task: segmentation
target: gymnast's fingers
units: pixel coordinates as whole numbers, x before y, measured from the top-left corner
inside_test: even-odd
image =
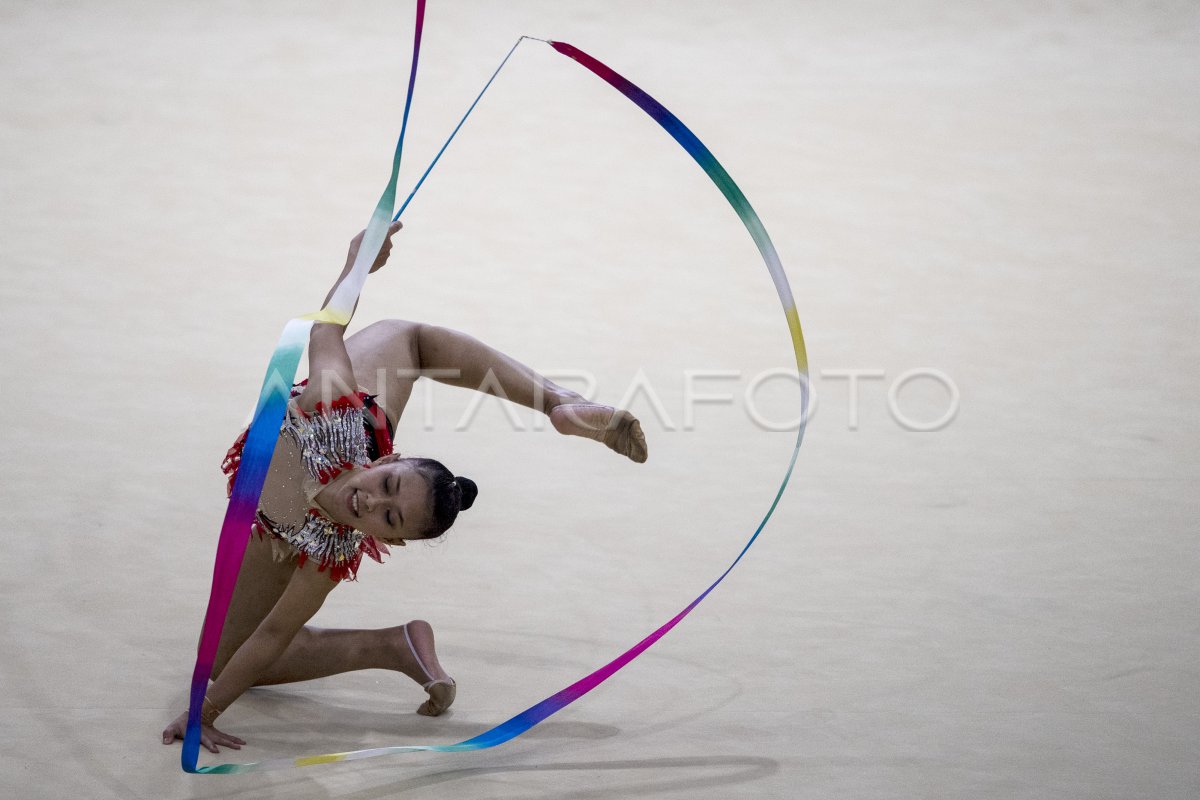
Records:
[[[244,740],[239,737],[221,731],[213,727],[212,730],[214,737],[219,744],[223,744],[238,749],[240,745],[247,744]]]
[[[183,712],[164,729],[162,733],[163,739],[163,744],[170,744],[176,739],[183,739],[186,730],[187,712]]]
[[[390,256],[391,246],[390,240],[385,240],[377,256],[375,261],[370,270],[371,274],[382,268],[387,262]]]
[[[207,725],[202,728],[202,735],[204,736],[215,745],[221,745],[230,747],[234,749],[240,749],[240,745],[245,744],[245,741],[235,736],[226,733],[210,725]]]

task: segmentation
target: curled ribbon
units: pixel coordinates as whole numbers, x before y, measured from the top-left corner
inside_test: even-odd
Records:
[[[347,323],[370,268],[383,242],[395,199],[397,178],[417,68],[426,0],[418,0],[412,63],[401,130],[393,160],[391,178],[372,215],[351,272],[323,310],[289,321],[269,362],[218,543],[212,588],[191,685],[188,725],[182,753],[182,766],[186,772],[222,774],[358,760],[408,752],[460,752],[492,748],[515,738],[597,687],[669,632],[711,593],[743,558],[770,520],[792,475],[807,424],[809,389],[806,351],[796,306],[782,265],[765,227],[739,187],[699,138],[659,102],[606,65],[571,44],[538,39],[603,79],[654,119],[696,161],[730,203],[759,249],[783,306],[796,361],[801,393],[801,419],[790,460],[773,500],[744,547],[719,577],[677,614],[613,660],[515,716],[471,738],[454,744],[393,746],[294,758],[197,766],[200,738],[200,711],[226,615],[298,363],[313,322]],[[515,43],[448,138],[394,217],[398,219],[492,82],[519,45],[529,37],[522,37]]]

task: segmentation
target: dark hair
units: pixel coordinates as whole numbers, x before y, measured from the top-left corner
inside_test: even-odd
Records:
[[[409,463],[426,479],[430,487],[432,502],[431,520],[424,534],[424,538],[437,538],[452,526],[459,512],[472,506],[478,493],[477,483],[468,478],[453,475],[441,462],[427,458],[411,458]]]

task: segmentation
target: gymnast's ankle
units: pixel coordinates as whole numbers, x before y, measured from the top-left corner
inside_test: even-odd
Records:
[[[569,405],[589,402],[583,396],[575,392],[559,387],[555,386],[545,390],[543,396],[543,413],[549,416],[554,409],[560,406]]]

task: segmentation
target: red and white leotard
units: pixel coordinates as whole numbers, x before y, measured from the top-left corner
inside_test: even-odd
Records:
[[[300,565],[311,559],[334,580],[354,580],[363,554],[380,563],[388,548],[367,534],[329,519],[312,502],[312,497],[327,483],[344,470],[363,465],[392,452],[391,426],[372,396],[362,392],[341,397],[328,404],[318,403],[312,413],[305,413],[295,402],[304,384],[294,386],[280,431],[281,436],[287,436],[296,446],[308,477],[305,481],[305,495],[310,504],[303,522],[293,525],[274,522],[259,507],[252,528],[260,537],[270,536],[278,554],[297,559]],[[228,492],[232,491],[248,432],[244,430],[222,461],[222,470],[228,477]]]

